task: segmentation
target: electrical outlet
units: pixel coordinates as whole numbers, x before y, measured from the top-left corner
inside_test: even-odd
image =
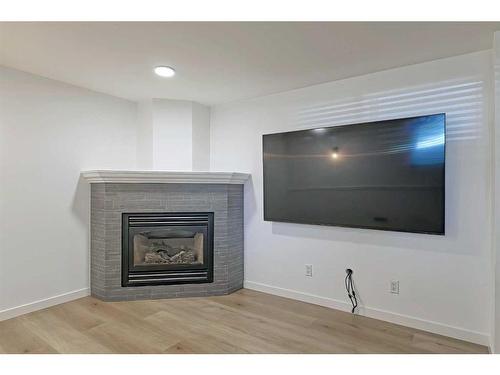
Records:
[[[306,264],[305,267],[305,276],[310,277],[314,276],[313,275],[313,265],[311,264]]]
[[[400,289],[399,288],[399,281],[397,280],[392,280],[390,283],[390,293],[395,294],[399,294]]]

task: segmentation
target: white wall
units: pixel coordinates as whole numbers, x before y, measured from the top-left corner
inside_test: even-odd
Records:
[[[346,267],[352,268],[361,300],[361,313],[485,344],[489,344],[491,294],[491,171],[490,128],[491,50],[376,73],[259,98],[212,107],[211,128],[211,170],[251,172],[253,181],[245,186],[245,286],[338,308],[349,308],[343,284]],[[447,112],[446,219],[446,236],[439,236],[268,222],[263,222],[262,181],[262,134],[322,126],[433,113]],[[400,295],[389,293],[389,280],[400,280]],[[304,274],[304,264],[314,264],[314,277],[308,279]]]
[[[153,169],[153,103],[150,99],[145,101],[142,101],[137,104],[137,165],[139,169],[148,170]]]
[[[210,168],[210,108],[206,106],[193,102],[192,113],[192,169],[195,171],[208,171]]]
[[[137,117],[138,125],[137,155],[139,168],[149,170],[165,170],[178,171],[209,170],[210,161],[210,108],[195,102],[182,100],[160,99],[153,99],[138,103],[138,113]]]
[[[162,99],[153,99],[153,168],[159,170],[187,171],[192,170],[192,103],[189,101]]]
[[[22,305],[73,292],[79,293],[86,292],[89,286],[89,187],[87,183],[79,179],[81,170],[96,169],[132,169],[136,167],[136,105],[131,102],[115,98],[18,71],[0,67],[0,319],[11,316],[17,312],[30,310],[24,306],[21,310],[8,310]],[[42,301],[35,306],[44,306]]]
[[[500,32],[496,32],[494,38],[494,70],[493,75],[494,79],[495,109],[494,107],[495,117],[494,147],[495,165],[494,171],[495,183],[495,188],[494,195],[495,199],[494,212],[494,227],[493,254],[492,258],[493,268],[493,294],[492,292],[493,301],[492,338],[492,351],[496,353],[500,353]]]

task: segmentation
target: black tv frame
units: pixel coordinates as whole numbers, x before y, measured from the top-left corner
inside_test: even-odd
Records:
[[[444,236],[446,231],[446,144],[446,123],[446,112],[439,112],[437,113],[425,114],[417,116],[406,117],[377,120],[365,122],[338,125],[326,126],[289,131],[284,132],[268,133],[262,135],[263,191],[263,216],[264,221],[300,224],[338,227],[362,229],[396,232],[414,233],[421,234],[440,235]],[[443,223],[442,230],[438,231],[418,231],[399,228],[383,228],[374,226],[352,225],[305,221],[298,221],[280,218],[271,218],[266,215],[266,196],[265,192],[266,182],[266,178],[264,156],[264,137],[272,135],[305,132],[317,129],[324,129],[337,128],[361,125],[367,125],[375,123],[383,123],[379,126],[395,121],[406,120],[435,115],[444,115],[444,158],[442,175],[443,181],[442,195],[444,204],[442,211]]]

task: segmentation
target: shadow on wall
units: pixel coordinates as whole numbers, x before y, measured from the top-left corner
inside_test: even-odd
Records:
[[[478,251],[485,251],[486,245],[478,249],[478,244],[489,241],[483,234],[485,225],[489,227],[490,223],[484,220],[484,210],[490,210],[489,171],[489,157],[488,124],[482,116],[485,112],[484,83],[479,77],[469,77],[464,79],[447,81],[407,88],[374,93],[334,102],[327,102],[300,109],[295,115],[295,129],[306,129],[439,113],[446,112],[446,235],[442,236],[347,228],[318,226],[300,224],[272,223],[272,234],[296,237],[341,241],[437,252],[478,255]]]
[[[79,176],[75,192],[72,203],[72,212],[86,229],[87,233],[85,245],[87,249],[90,249],[90,187],[87,181],[86,181],[80,176]],[[90,264],[90,250],[87,254],[88,260],[87,264]]]
[[[251,173],[249,178],[246,182],[244,186],[244,225],[248,224],[251,221],[256,219],[261,221],[261,217],[257,217],[254,213],[258,212],[257,207],[257,202],[255,193],[255,189],[253,179],[253,175],[252,177]],[[248,238],[245,234],[244,238],[245,248],[250,248],[245,244]]]
[[[81,223],[88,227],[89,223],[90,203],[90,187],[88,182],[83,179],[83,177],[79,176],[72,204],[72,211],[74,215],[78,218]]]

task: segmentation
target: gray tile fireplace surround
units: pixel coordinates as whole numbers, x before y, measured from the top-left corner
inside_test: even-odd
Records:
[[[163,179],[158,173],[139,176],[139,179],[130,178],[132,172],[91,171],[81,173],[91,184],[91,295],[106,301],[113,301],[218,295],[229,294],[243,287],[243,182],[249,176],[244,174],[227,174],[225,179],[221,174],[210,174],[211,178],[203,179],[206,174],[191,172],[187,179],[182,176],[178,178],[179,173],[171,173]],[[124,212],[128,213],[143,212],[214,212],[214,279],[212,283],[121,287],[121,252],[122,216]],[[116,178],[125,174],[129,178]]]

